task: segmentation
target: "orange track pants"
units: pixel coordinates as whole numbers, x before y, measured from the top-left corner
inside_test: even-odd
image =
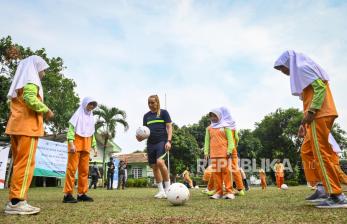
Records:
[[[232,184],[231,167],[231,163],[230,159],[224,158],[215,158],[210,160],[212,163],[213,177],[215,181],[216,193],[222,195],[223,195],[223,183],[224,181],[225,189],[226,193],[231,193],[232,191]]]
[[[35,164],[35,157],[37,146],[38,141],[38,137],[23,136],[15,135],[11,135],[11,144],[13,164],[13,171],[12,175],[11,180],[9,195],[10,200],[14,198],[25,200],[27,199],[27,193],[31,183],[34,172]]]
[[[75,175],[78,168],[78,192],[79,194],[83,194],[87,193],[88,189],[88,183],[89,161],[90,156],[89,158],[90,153],[85,151],[78,151],[74,153],[69,152],[68,155],[68,159],[66,173],[66,179],[64,189],[64,193],[68,194],[72,194],[73,192],[75,180]]]

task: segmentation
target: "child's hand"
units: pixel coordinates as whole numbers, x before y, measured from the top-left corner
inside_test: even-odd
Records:
[[[204,157],[205,160],[208,160],[209,158],[208,154],[207,156],[206,154]]]
[[[74,143],[73,142],[68,144],[70,144],[70,151],[68,152],[75,153],[76,151],[76,149]]]
[[[97,157],[98,155],[97,149],[95,148],[93,148],[94,152],[94,157]]]
[[[54,113],[49,109],[45,116],[46,120],[50,120],[54,117]]]
[[[306,133],[306,129],[304,125],[300,125],[298,132],[298,136],[301,138],[305,137]]]

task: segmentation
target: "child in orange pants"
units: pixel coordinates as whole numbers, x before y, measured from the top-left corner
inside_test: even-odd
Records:
[[[238,192],[236,195],[240,196],[244,196],[245,194],[243,179],[242,174],[241,176],[241,171],[238,164],[239,163],[238,161],[237,148],[236,146],[231,155],[231,165],[232,175],[236,185]],[[234,130],[232,134],[233,134],[234,144],[236,145],[238,144],[238,140],[235,139],[238,139],[237,134]]]
[[[75,203],[78,201],[82,201],[91,202],[94,200],[92,198],[86,195],[88,188],[88,180],[89,164],[90,152],[91,148],[93,148],[95,156],[97,156],[96,145],[96,141],[94,135],[95,129],[95,125],[92,111],[97,106],[97,102],[87,97],[83,99],[82,103],[78,109],[71,118],[69,122],[69,130],[67,135],[68,143],[68,159],[66,173],[66,179],[64,189],[65,194],[63,200],[64,203]],[[75,175],[78,168],[78,192],[77,201],[72,195],[74,189]]]
[[[266,179],[266,174],[264,170],[263,169],[259,169],[259,178],[260,176],[262,190],[265,190],[267,186]]]
[[[48,64],[39,56],[33,55],[21,60],[18,65],[17,70],[8,93],[8,97],[11,101],[10,108],[10,114],[6,129],[6,134],[11,136],[11,144],[13,167],[13,172],[10,185],[9,194],[9,201],[5,208],[5,214],[15,214],[26,215],[39,213],[41,209],[27,204],[27,193],[32,180],[35,164],[35,156],[38,142],[38,138],[44,135],[43,120],[43,113],[47,119],[53,118],[53,113],[43,102],[43,92],[41,83],[41,79],[45,74],[44,70],[48,68]],[[16,51],[16,47],[11,50]]]
[[[218,199],[223,198],[230,199],[234,199],[235,197],[232,190],[231,160],[230,158],[233,151],[236,147],[235,142],[233,137],[235,133],[235,123],[231,116],[229,112],[225,107],[221,107],[213,110],[209,113],[209,116],[211,121],[211,125],[206,129],[205,140],[204,154],[206,159],[210,156],[212,168],[212,174],[214,178],[216,186],[216,190],[215,194],[210,199]],[[223,193],[223,182],[225,186],[225,196]]]
[[[284,167],[280,160],[278,159],[274,167],[275,172],[276,182],[278,189],[281,189],[282,184],[284,184]]]
[[[203,179],[206,183],[207,181],[207,187],[203,192],[210,196],[212,196],[214,194],[215,190],[215,181],[213,176],[212,167],[213,166],[209,165],[204,172]]]
[[[184,181],[189,187],[190,188],[194,188],[193,183],[193,182],[190,177],[189,169],[187,168],[182,174]]]
[[[284,52],[275,62],[274,68],[289,76],[292,95],[300,97],[303,102],[304,117],[299,128],[298,133],[299,137],[304,137],[304,142],[302,146],[302,151],[314,156],[312,161],[316,161],[316,173],[319,177],[313,177],[309,182],[321,181],[325,191],[330,197],[318,204],[316,208],[347,208],[347,200],[342,191],[341,182],[341,176],[338,169],[336,169],[336,161],[334,161],[334,154],[336,154],[329,142],[329,138],[334,121],[338,116],[334,101],[329,84],[330,78],[326,71],[305,54],[297,52],[293,50],[289,50]],[[309,201],[324,199],[327,196],[317,188],[318,193],[309,198]],[[311,164],[304,164],[305,168]],[[310,176],[305,171],[306,177]]]

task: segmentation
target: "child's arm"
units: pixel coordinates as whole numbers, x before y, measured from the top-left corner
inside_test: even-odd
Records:
[[[28,107],[34,111],[41,113],[45,113],[49,111],[49,108],[37,98],[38,91],[38,87],[35,84],[29,83],[25,85],[23,89],[23,97],[25,102]]]
[[[69,143],[73,143],[73,142],[75,139],[75,130],[74,126],[70,123],[69,124],[67,135],[68,144]]]
[[[95,148],[97,144],[96,139],[94,134],[92,137],[92,148]]]
[[[237,130],[235,130],[235,135],[234,133],[236,142],[236,147],[237,147],[240,139],[239,138],[239,134]]]
[[[70,146],[70,152],[75,152],[75,147],[73,141],[74,143],[75,137],[75,130],[74,126],[70,123],[69,122],[69,126],[67,134],[67,139],[68,143]]]
[[[204,154],[206,158],[209,154],[210,148],[210,139],[209,130],[210,129],[206,128],[205,138],[204,145]]]
[[[310,107],[310,110],[319,110],[321,107],[324,101],[326,93],[326,84],[320,79],[318,79],[311,83],[311,85],[313,88],[314,93]]]
[[[300,137],[304,137],[306,133],[305,124],[311,124],[315,117],[315,113],[320,109],[324,101],[326,93],[326,84],[320,79],[318,79],[311,83],[311,85],[313,89],[313,96],[310,107],[308,110],[308,113],[306,113],[301,123],[301,125],[299,129],[299,135]]]
[[[97,144],[95,136],[95,134],[93,134],[92,139],[92,146],[94,153],[94,157],[97,157],[97,147],[96,149]]]
[[[227,152],[229,156],[233,151],[235,148],[235,144],[233,134],[231,129],[229,128],[225,128],[226,135],[228,142],[228,147]]]

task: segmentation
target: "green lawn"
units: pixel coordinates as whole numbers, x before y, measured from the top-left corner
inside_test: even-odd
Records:
[[[0,216],[0,223],[7,223],[12,224],[23,223],[27,224],[32,223],[124,223],[224,223],[335,223],[347,223],[347,209],[324,210],[315,208],[311,205],[303,200],[305,196],[312,193],[307,187],[302,186],[298,187],[291,187],[286,191],[279,190],[270,186],[265,192],[258,188],[253,188],[243,197],[238,197],[234,200],[212,200],[201,193],[201,190],[191,190],[192,196],[185,206],[172,206],[165,200],[159,200],[152,198],[157,189],[129,188],[124,191],[90,190],[89,195],[95,198],[95,202],[91,203],[63,204],[62,201],[63,194],[61,188],[36,188],[30,189],[29,195],[31,204],[41,208],[41,214],[30,216],[9,216],[2,213]],[[4,190],[0,190],[0,200],[4,205],[7,200],[8,191]]]

